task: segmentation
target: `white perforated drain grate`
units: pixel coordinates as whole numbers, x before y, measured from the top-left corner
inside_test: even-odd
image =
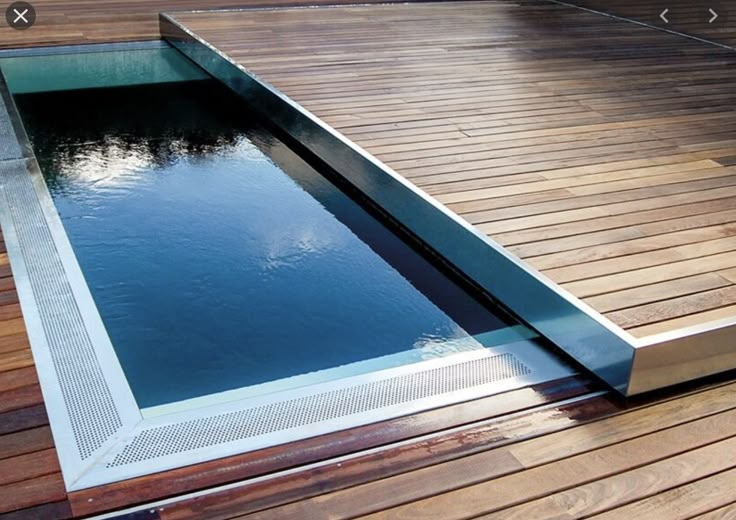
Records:
[[[405,375],[257,407],[151,429],[143,430],[106,466],[113,467],[210,446],[249,438],[369,411],[470,388],[528,374],[531,370],[512,354],[507,353]]]
[[[108,439],[122,424],[104,377],[61,261],[39,202],[24,160],[0,162],[0,177],[7,206],[13,222],[16,235],[54,365],[81,459],[86,459]]]

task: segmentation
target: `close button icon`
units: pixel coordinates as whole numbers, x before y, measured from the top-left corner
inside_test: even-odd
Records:
[[[6,20],[9,26],[17,30],[24,30],[30,28],[36,22],[36,12],[34,7],[28,2],[19,1],[11,4],[6,10]]]

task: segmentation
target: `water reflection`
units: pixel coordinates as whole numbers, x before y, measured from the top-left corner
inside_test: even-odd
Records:
[[[18,102],[55,203],[139,405],[152,406],[325,369],[427,346],[428,357],[448,350],[447,341],[466,339],[461,348],[466,349],[471,335],[505,327],[505,322],[461,289],[372,216],[262,128],[227,94],[212,84],[201,83],[19,96]]]

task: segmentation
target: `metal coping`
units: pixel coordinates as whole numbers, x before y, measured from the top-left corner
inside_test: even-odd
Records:
[[[13,101],[0,71],[0,180],[0,220],[67,491],[74,491],[303,439],[483,397],[571,375],[575,372],[540,346],[538,340],[524,340],[307,386],[145,418],[135,401],[53,203]]]
[[[624,395],[632,395],[736,368],[736,317],[687,328],[656,336],[636,338],[490,239],[454,213],[254,73],[232,59],[178,21],[173,14],[160,13],[160,34],[193,61],[256,107],[262,115],[340,174],[487,292],[493,295],[523,321]]]

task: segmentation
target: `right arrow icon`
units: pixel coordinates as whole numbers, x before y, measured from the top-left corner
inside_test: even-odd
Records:
[[[711,7],[709,10],[710,14],[711,12],[712,17],[709,21],[709,23],[713,23],[719,16]]]

